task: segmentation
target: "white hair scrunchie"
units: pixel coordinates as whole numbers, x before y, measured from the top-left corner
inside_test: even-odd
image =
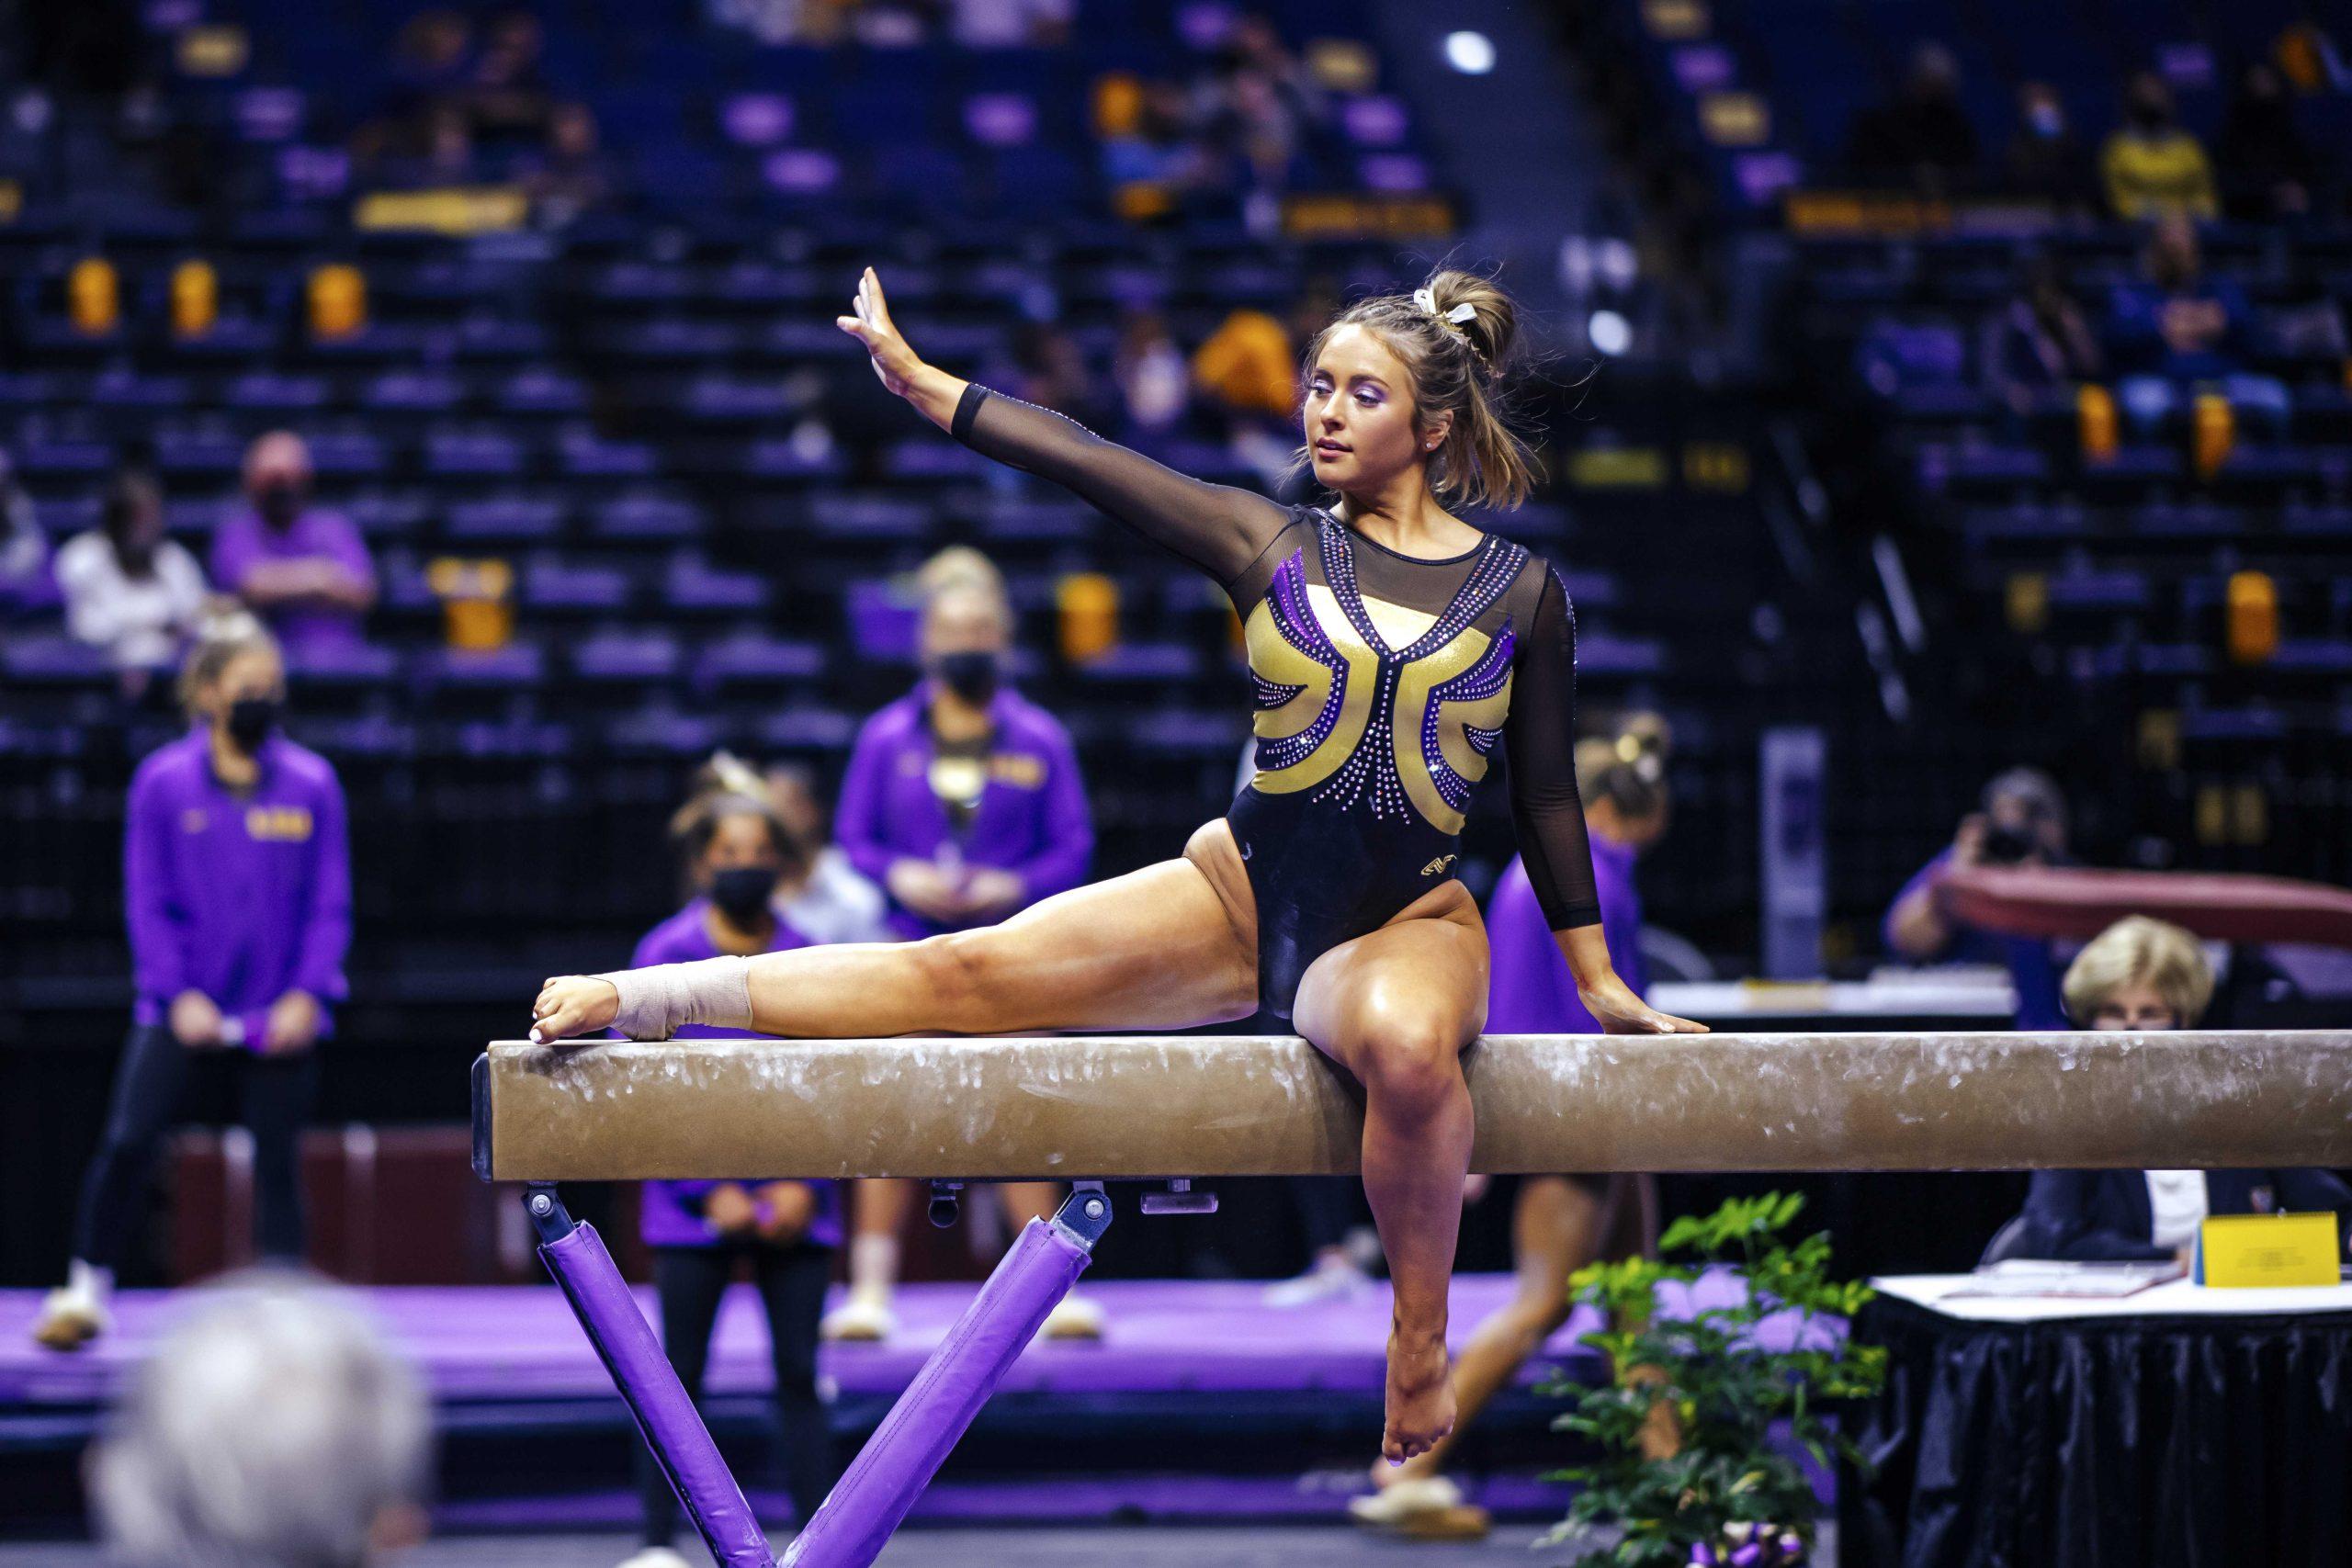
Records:
[[[1475,307],[1467,301],[1458,304],[1442,314],[1438,311],[1432,289],[1424,287],[1415,290],[1411,298],[1416,306],[1427,313],[1456,325],[1472,321],[1476,316]]]

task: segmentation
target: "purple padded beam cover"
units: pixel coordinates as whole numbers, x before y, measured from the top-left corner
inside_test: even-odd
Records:
[[[752,1512],[595,1230],[582,1222],[560,1240],[541,1246],[540,1252],[601,1357],[688,1515],[721,1568],[775,1568],[775,1561]]]
[[[1079,1239],[1054,1224],[1033,1219],[785,1555],[785,1568],[868,1568],[993,1391],[1088,1263],[1091,1255]]]

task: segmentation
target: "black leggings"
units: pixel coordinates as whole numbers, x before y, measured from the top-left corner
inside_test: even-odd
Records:
[[[804,1241],[784,1248],[753,1243],[654,1248],[664,1349],[689,1395],[699,1403],[716,1318],[739,1258],[748,1258],[767,1317],[771,1337],[784,1472],[795,1510],[805,1526],[833,1482],[829,1416],[816,1384],[819,1325],[831,1270],[831,1250]],[[639,1443],[637,1458],[647,1546],[668,1546],[677,1525],[677,1500],[648,1451]]]
[[[85,1178],[74,1237],[74,1256],[96,1266],[119,1269],[139,1220],[158,1143],[179,1114],[192,1072],[212,1081],[224,1075],[236,1079],[242,1121],[254,1136],[256,1232],[257,1249],[265,1258],[299,1262],[303,1255],[303,1220],[298,1155],[299,1134],[315,1097],[319,1071],[317,1048],[278,1056],[263,1056],[241,1048],[189,1049],[164,1025],[134,1026],[128,1038],[113,1088],[106,1128]]]

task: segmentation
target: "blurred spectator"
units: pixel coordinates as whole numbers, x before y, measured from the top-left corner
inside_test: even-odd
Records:
[[[2290,100],[2278,73],[2267,63],[2249,63],[2240,73],[2216,149],[2226,209],[2233,218],[2261,220],[2299,215],[2311,209],[2314,170],[2312,155],[2297,123]]]
[[[2157,428],[2177,411],[2183,398],[2208,383],[2226,397],[2233,408],[2273,424],[2283,423],[2289,412],[2288,393],[2278,380],[2243,370],[2252,350],[2253,313],[2246,298],[2233,281],[2205,273],[2196,228],[2187,217],[2176,214],[2156,222],[2143,255],[2143,279],[2118,286],[2111,299],[2107,334],[2110,355],[2122,378],[2118,385],[2118,400],[2133,425],[2143,434]]]
[[[2051,1170],[2033,1173],[2023,1215],[1994,1243],[1999,1256],[2087,1261],[2190,1261],[2201,1224],[2208,1215],[2288,1212],[2336,1213],[2352,1213],[2352,1189],[2325,1170],[2279,1168],[2254,1170]],[[2077,1028],[2136,1032],[2195,1028],[2214,990],[2211,970],[2195,937],[2181,928],[2143,917],[2130,917],[2107,929],[2085,947],[2064,975],[2064,1002]]]
[[[1082,353],[1076,340],[1065,330],[1047,321],[1023,324],[1017,332],[1012,347],[1015,394],[1026,400],[1092,426],[1103,422],[1095,417],[1094,392]]]
[[[538,141],[546,133],[553,102],[543,72],[544,33],[538,19],[526,11],[515,10],[502,14],[490,26],[463,104],[474,139],[496,151],[511,151],[522,143]]]
[[[549,118],[547,147],[539,162],[524,178],[538,220],[543,227],[560,228],[605,204],[611,195],[611,184],[600,153],[598,127],[592,111],[582,103],[568,103],[557,108]]]
[[[1963,818],[1952,841],[1908,881],[1889,908],[1882,932],[1888,949],[1915,963],[1997,963],[2007,966],[2017,996],[2016,1027],[2022,1030],[2056,1030],[2065,1028],[2054,949],[2048,939],[2007,936],[1967,925],[1944,911],[1939,892],[1949,869],[1978,865],[2067,865],[2066,806],[2055,782],[2037,769],[2018,767],[1999,774],[1985,786],[1981,810]]]
[[[431,1476],[431,1411],[423,1381],[346,1293],[297,1272],[270,1270],[233,1276],[199,1291],[136,1371],[88,1459],[86,1472],[97,1531],[117,1562],[154,1568],[365,1568],[423,1539],[427,1522],[424,1506]]]
[[[1981,156],[1978,135],[1958,97],[1958,62],[1947,46],[1925,41],[1915,51],[1905,87],[1897,96],[1858,116],[1849,133],[1848,160],[1854,172],[1868,183],[1908,186],[1928,194],[1939,194],[1971,184]]]
[[[951,0],[953,38],[963,46],[979,48],[1057,47],[1068,42],[1075,8],[1073,0]]]
[[[187,642],[198,628],[208,593],[204,575],[189,550],[165,536],[163,496],[152,476],[134,469],[118,475],[106,492],[101,526],[71,539],[58,552],[57,579],[66,604],[69,629],[79,641],[101,649],[134,686],[144,688],[146,673],[176,665]]]
[[[436,8],[417,13],[402,27],[393,47],[390,77],[392,96],[387,108],[395,117],[413,116],[465,87],[468,82],[471,38],[470,23],[461,11]]]
[[[1203,391],[1227,413],[1288,419],[1298,403],[1298,369],[1290,337],[1281,321],[1263,311],[1247,306],[1235,308],[1193,354],[1193,372]]]
[[[2102,372],[2098,343],[2080,309],[2065,290],[2053,259],[2045,254],[2030,257],[2020,269],[2019,286],[2004,306],[1981,324],[1978,361],[1987,393],[2019,415],[2030,412],[2041,394],[2068,390],[2079,383],[2097,380]]]
[[[2110,209],[2119,217],[2136,220],[2176,214],[2211,219],[2218,209],[2211,166],[2199,140],[2177,123],[2172,93],[2163,78],[2152,71],[2132,76],[2125,96],[2125,123],[2108,137],[2101,152],[2101,173]]]
[[[2057,90],[2048,83],[2036,81],[2022,84],[2018,92],[2018,120],[2003,156],[2004,181],[2008,194],[2046,201],[2066,212],[2087,210],[2094,205],[2097,188],[2091,178],[2089,156],[2075,135]]]
[[[1114,205],[1121,215],[1136,222],[1174,217],[1187,193],[1210,183],[1204,157],[1190,137],[1191,118],[1187,97],[1182,89],[1164,81],[1143,84],[1132,101],[1132,119],[1116,118],[1102,129],[1101,165],[1104,179],[1114,190]]]
[[[1124,323],[1114,370],[1124,417],[1121,427],[1128,440],[1169,434],[1182,424],[1189,409],[1190,374],[1183,354],[1170,334],[1165,321],[1154,310],[1132,311]]]
[[[299,434],[280,430],[258,437],[245,457],[244,483],[249,505],[225,520],[212,543],[212,576],[224,591],[238,594],[267,621],[291,659],[356,643],[378,591],[374,568],[359,534],[343,514],[312,505],[310,453]]]
[[[799,850],[801,871],[787,874],[778,886],[778,902],[793,926],[819,943],[896,940],[887,922],[888,902],[880,887],[859,872],[831,837],[826,813],[808,769],[790,763],[769,766],[761,781],[763,792]]]
[[[1265,17],[1253,14],[1236,19],[1211,71],[1195,85],[1191,119],[1203,156],[1207,184],[1244,194],[1244,216],[1256,232],[1278,220],[1279,209],[1272,198],[1295,183],[1308,126],[1323,118],[1322,100],[1316,84]]]
[[[16,477],[11,457],[0,451],[0,610],[19,614],[55,604],[58,593],[51,570],[51,552],[34,506]]]

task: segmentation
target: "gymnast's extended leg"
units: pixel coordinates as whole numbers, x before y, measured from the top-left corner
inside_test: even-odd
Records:
[[[1447,1299],[1473,1135],[1473,1109],[1459,1057],[1483,1024],[1487,998],[1488,950],[1476,903],[1461,884],[1450,882],[1419,898],[1380,930],[1341,944],[1318,957],[1301,979],[1292,1018],[1302,1034],[1359,1079],[1367,1092],[1362,1173],[1392,1275],[1395,1301],[1388,1359],[1385,1457],[1398,1462],[1427,1450],[1453,1427],[1455,1412],[1446,1353]]]
[[[1034,1032],[1067,1029],[1165,1029],[1246,1017],[1257,1005],[1254,909],[1231,839],[1221,818],[1196,831],[1183,857],[1045,899],[998,925],[903,943],[836,944],[762,954],[749,960],[750,1027],[762,1033],[797,1039]],[[616,1016],[618,996],[612,983],[585,976],[549,979],[534,1009],[535,1034],[544,1039],[575,1038],[604,1029]]]

